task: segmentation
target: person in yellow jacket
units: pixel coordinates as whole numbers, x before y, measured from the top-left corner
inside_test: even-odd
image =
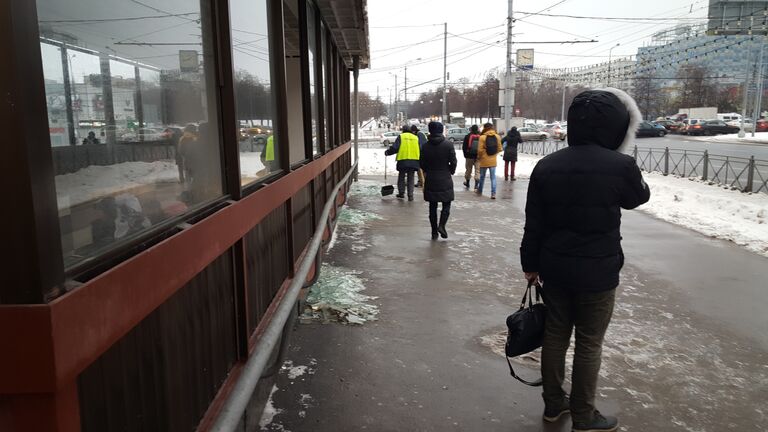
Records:
[[[266,141],[265,147],[260,156],[260,158],[266,169],[267,173],[274,171],[278,168],[278,166],[275,161],[275,150],[274,135],[270,134]]]
[[[483,125],[483,130],[479,139],[478,158],[480,169],[480,174],[479,185],[476,191],[481,195],[482,194],[486,173],[490,172],[491,190],[491,199],[495,199],[497,185],[495,172],[499,155],[503,153],[501,139],[490,122]]]
[[[385,156],[397,154],[398,186],[398,191],[397,198],[403,199],[406,188],[406,177],[407,179],[407,186],[408,200],[413,202],[414,188],[414,175],[420,168],[420,148],[418,136],[412,132],[408,126],[403,126],[401,134],[396,139],[393,145],[385,151]]]

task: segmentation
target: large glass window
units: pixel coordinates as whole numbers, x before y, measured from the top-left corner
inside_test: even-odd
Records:
[[[330,73],[328,62],[330,45],[329,47],[325,24],[321,22],[321,37],[320,41],[322,53],[322,80],[324,108],[323,124],[324,126],[324,140],[326,149],[331,149],[333,145],[330,140],[329,122],[328,119],[332,117],[331,108],[330,94],[328,90],[329,82],[329,71]]]
[[[309,72],[309,82],[311,106],[311,131],[313,154],[319,154],[320,150],[318,134],[319,108],[319,103],[318,90],[316,85],[317,77],[317,25],[315,8],[312,2],[307,2],[307,25]]]
[[[212,200],[222,195],[219,131],[211,33],[210,0],[143,0],[137,3],[118,0],[37,0],[49,124],[65,263],[69,267],[136,238],[153,226]]]
[[[267,0],[231,0],[230,7],[231,33],[232,37],[236,109],[239,126],[241,183],[246,185],[280,169],[279,143],[274,131],[275,113],[272,92],[270,69],[271,60],[269,47],[270,37],[268,22]]]
[[[285,51],[286,89],[285,99],[288,112],[294,114],[287,117],[290,162],[292,166],[308,159],[309,157],[305,140],[304,117],[304,100],[302,76],[302,64],[301,57],[306,54],[301,52],[301,31],[299,23],[299,0],[284,0],[283,31]]]

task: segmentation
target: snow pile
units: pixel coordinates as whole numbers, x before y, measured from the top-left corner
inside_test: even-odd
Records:
[[[362,175],[384,175],[385,163],[385,149],[369,149],[361,148],[359,151],[359,159],[358,172]],[[536,163],[540,158],[535,156],[523,154],[519,154],[516,166],[516,177],[527,178],[531,172]],[[387,156],[387,174],[394,179],[391,183],[395,183],[397,178],[396,163],[396,155]],[[465,171],[465,159],[460,149],[457,149],[456,153],[457,159],[457,164],[456,175],[463,175]],[[496,177],[503,177],[504,165],[500,151],[496,173]]]
[[[311,288],[306,300],[308,307],[303,314],[303,318],[321,320],[325,322],[333,320],[343,323],[354,324],[363,324],[368,321],[376,320],[379,311],[377,306],[369,303],[377,298],[360,293],[366,288],[359,276],[362,273],[323,263],[320,272],[320,278]]]
[[[737,134],[731,134],[719,135],[708,137],[689,137],[692,139],[709,142],[728,143],[764,143],[768,144],[768,132],[756,132],[753,138],[752,132],[747,132],[743,138],[739,138]]]
[[[262,172],[265,168],[265,167],[260,158],[261,156],[261,152],[240,152],[240,164],[241,178],[247,178],[251,179],[260,177],[266,174],[266,172]]]
[[[85,202],[128,191],[141,186],[159,183],[171,183],[179,181],[177,164],[169,159],[151,162],[127,162],[119,164],[103,166],[93,165],[70,174],[59,175],[55,177],[59,210],[77,205]]]
[[[666,221],[686,227],[709,236],[728,240],[768,257],[768,195],[760,193],[750,194],[732,190],[696,180],[681,179],[656,173],[644,173],[644,177],[651,189],[651,201],[643,205],[639,209]]]

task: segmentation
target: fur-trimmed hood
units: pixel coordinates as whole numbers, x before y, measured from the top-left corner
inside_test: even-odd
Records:
[[[585,91],[576,96],[568,110],[568,141],[570,146],[596,144],[609,149],[621,151],[630,147],[634,140],[636,132],[642,120],[642,116],[634,99],[624,91],[614,88],[605,88]]]

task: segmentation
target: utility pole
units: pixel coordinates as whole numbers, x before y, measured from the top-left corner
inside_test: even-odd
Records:
[[[760,47],[759,64],[757,81],[756,86],[757,88],[755,106],[755,112],[753,116],[753,125],[752,136],[754,138],[757,126],[757,121],[760,117],[764,83],[763,81],[764,69],[764,65],[763,61],[764,57],[765,40],[766,36],[764,36]]]
[[[611,69],[612,57],[611,59],[612,54],[612,50],[620,45],[620,43],[617,43],[617,44],[609,49],[608,73],[607,82],[607,86],[605,87],[610,87],[611,83]]]
[[[447,111],[447,21],[444,25],[444,68],[443,85],[442,118],[443,123],[448,121],[446,109]]]
[[[510,128],[512,107],[514,94],[514,85],[511,66],[512,66],[512,39],[513,17],[513,0],[508,0],[507,34],[506,70],[505,72],[504,87],[504,126],[505,131]]]
[[[744,120],[746,116],[747,111],[748,99],[748,95],[750,68],[750,62],[751,50],[746,57],[745,71],[744,94],[742,113],[742,117],[740,123],[740,129],[738,133],[738,137],[742,139],[745,135],[744,126]]]
[[[404,88],[405,105],[404,110],[404,119],[406,126],[408,123],[408,97],[407,88],[408,90],[407,83],[407,64],[405,67]]]

